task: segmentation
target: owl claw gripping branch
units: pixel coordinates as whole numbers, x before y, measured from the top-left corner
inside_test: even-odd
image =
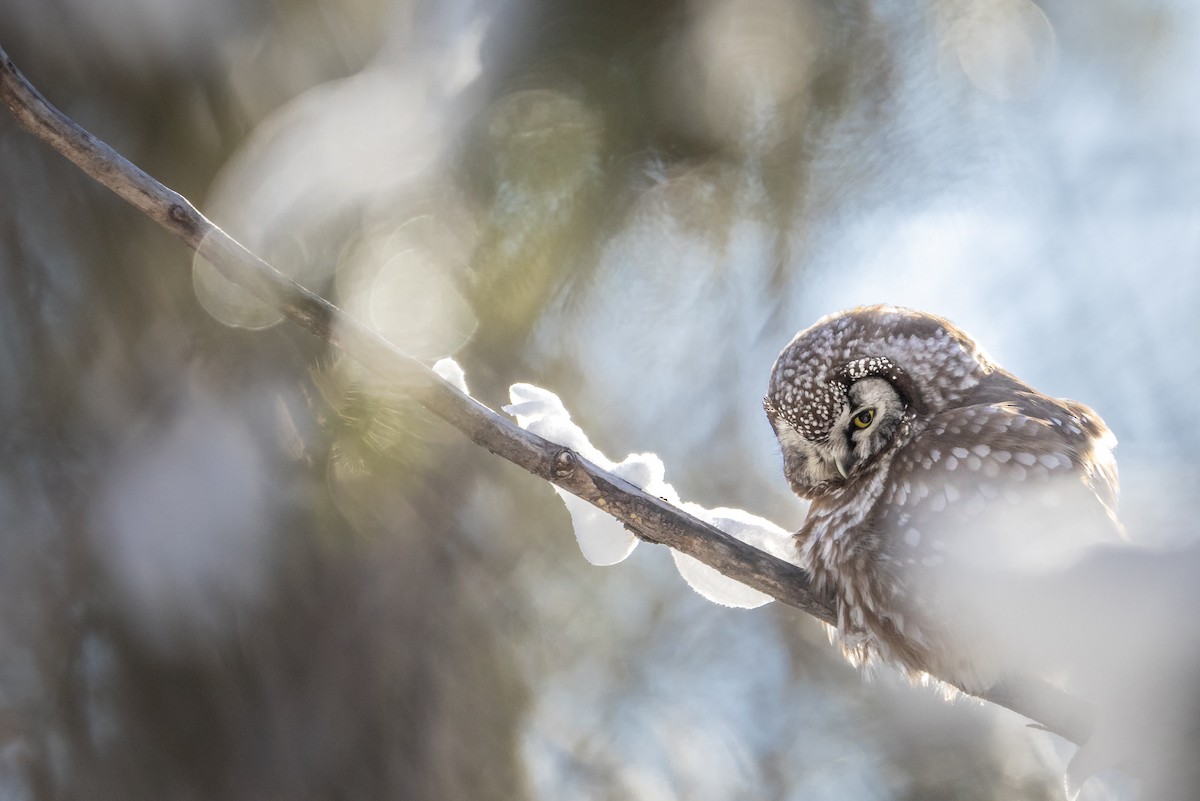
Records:
[[[900,308],[875,306],[830,315],[796,336],[775,362],[764,407],[781,445],[785,474],[794,492],[812,503],[796,541],[817,590],[827,596],[837,609],[837,631],[847,655],[859,664],[878,658],[896,664],[913,676],[932,673],[969,689],[984,687],[1005,671],[1054,669],[1016,633],[1020,626],[993,616],[1008,581],[1064,565],[1091,544],[1116,537],[1116,467],[1110,451],[1116,441],[1096,414],[1082,404],[1045,396],[989,360],[969,336],[941,317]]]

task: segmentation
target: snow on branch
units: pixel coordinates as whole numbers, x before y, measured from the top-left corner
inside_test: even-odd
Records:
[[[679,500],[662,480],[661,465],[648,459],[613,465],[583,439],[562,436],[563,445],[518,426],[471,397],[452,382],[396,348],[373,330],[267,264],[204,217],[188,200],[157,181],[49,104],[0,48],[0,97],[22,126],[188,245],[226,277],[310,332],[333,345],[374,373],[392,377],[403,392],[467,436],[470,440],[616,519],[638,539],[666,545],[727,577],[831,624],[835,612],[812,592],[808,575],[799,567],[743,541],[696,516],[700,515],[764,546],[771,540],[740,510],[707,510],[685,503],[694,515],[663,498]],[[995,685],[978,697],[1008,708],[1077,743],[1086,740],[1092,726],[1089,706],[1040,681],[1022,679]],[[511,412],[532,428],[539,429],[538,420],[563,434],[566,417],[546,414],[558,398],[526,385],[515,385]],[[704,593],[712,577],[686,561],[680,571]],[[600,554],[595,561],[618,561],[619,551]],[[572,500],[574,515],[586,507]],[[755,605],[754,595],[739,605]],[[638,488],[630,477],[650,490]]]

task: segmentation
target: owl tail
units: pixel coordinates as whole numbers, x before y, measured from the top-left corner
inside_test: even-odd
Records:
[[[1092,775],[1108,766],[1107,761],[1099,751],[1089,743],[1081,746],[1069,762],[1064,778],[1064,785],[1067,801],[1074,801],[1078,798],[1084,784]]]
[[[1079,748],[1068,764],[1064,778],[1064,787],[1068,801],[1076,801],[1084,785],[1088,779],[1100,772],[1124,762],[1129,753],[1129,743],[1121,738],[1119,727],[1101,725],[1098,721],[1090,739]]]

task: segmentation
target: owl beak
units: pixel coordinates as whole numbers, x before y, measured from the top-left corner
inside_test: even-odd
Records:
[[[852,459],[851,455],[848,454],[844,456],[835,456],[834,458],[835,464],[839,473],[843,479],[848,479],[848,472],[849,468],[853,467]]]

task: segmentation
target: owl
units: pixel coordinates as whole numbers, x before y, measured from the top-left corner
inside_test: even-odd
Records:
[[[1023,621],[1004,618],[1005,600],[1025,579],[1066,567],[1088,547],[1121,535],[1116,517],[1117,471],[1111,452],[1116,440],[1095,412],[1078,402],[1047,397],[991,361],[968,335],[941,317],[902,308],[873,305],[827,316],[793,338],[775,362],[763,406],[781,447],[785,475],[795,493],[811,503],[796,539],[801,562],[811,574],[814,588],[836,609],[836,635],[854,663],[891,662],[915,678],[932,674],[968,690],[982,690],[1006,672],[1051,669],[1038,663],[1041,643],[1022,640]]]

